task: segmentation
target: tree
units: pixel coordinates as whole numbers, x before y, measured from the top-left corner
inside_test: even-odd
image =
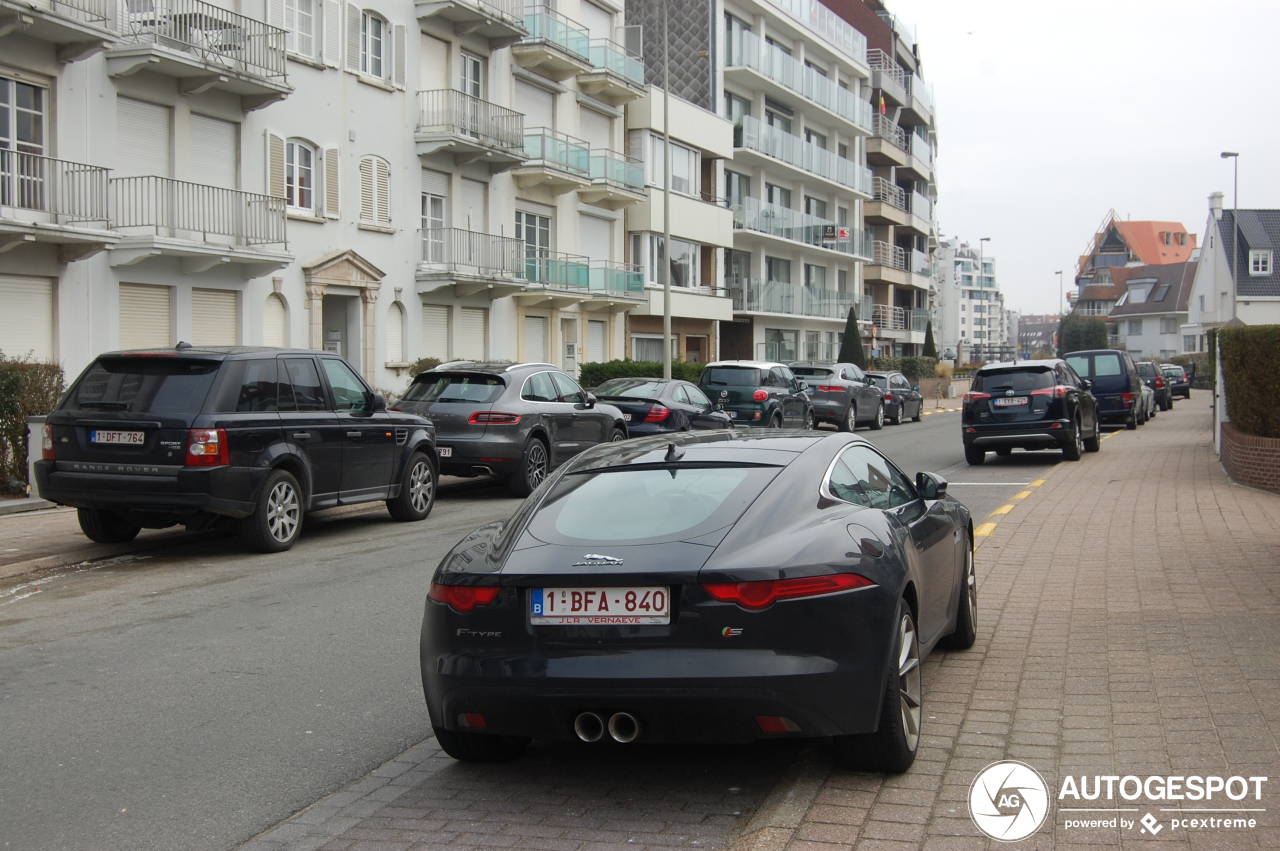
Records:
[[[1071,313],[1064,317],[1060,323],[1058,335],[1059,343],[1059,356],[1072,351],[1108,348],[1109,338],[1105,321],[1098,317],[1083,316],[1076,313]]]
[[[856,310],[856,306],[851,306],[848,315],[841,345],[837,360],[844,363],[852,363],[865,370],[867,366],[866,354],[862,345]]]
[[[938,358],[938,350],[936,346],[931,320],[927,323],[922,355],[925,357]]]

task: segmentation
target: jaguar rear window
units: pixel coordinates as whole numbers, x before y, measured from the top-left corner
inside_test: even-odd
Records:
[[[792,371],[796,376],[805,377],[810,377],[829,378],[835,375],[834,369],[819,367],[792,367]]]

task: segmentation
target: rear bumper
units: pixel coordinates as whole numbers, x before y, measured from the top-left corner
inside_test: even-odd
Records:
[[[37,483],[41,497],[60,504],[78,508],[135,511],[182,516],[205,512],[239,518],[248,516],[254,510],[256,495],[270,470],[265,468],[221,467],[206,469],[183,469],[175,476],[117,475],[59,472],[55,462],[42,460],[35,463]]]
[[[1052,448],[1068,443],[1073,439],[1072,423],[1065,420],[1059,420],[1020,427],[1008,426],[970,425],[965,423],[962,434],[964,446],[968,447],[995,448],[1021,448],[1025,449]],[[976,430],[969,433],[970,427]]]
[[[1134,409],[1134,402],[1126,403],[1121,396],[1097,396],[1097,402],[1098,408],[1097,413],[1100,420],[1107,422],[1118,422],[1126,420],[1130,417]]]
[[[814,411],[815,419],[823,421],[839,421],[844,418],[849,407],[848,403],[838,401],[814,400],[812,406]]]
[[[441,474],[470,476],[490,470],[499,475],[507,475],[515,473],[519,465],[524,447],[520,433],[502,434],[493,434],[499,427],[490,426],[483,439],[452,439],[448,437],[437,437],[437,451],[450,449],[450,457],[440,457]]]
[[[650,423],[640,422],[630,422],[626,424],[629,438],[644,436],[649,435],[674,433],[677,430],[665,422]]]

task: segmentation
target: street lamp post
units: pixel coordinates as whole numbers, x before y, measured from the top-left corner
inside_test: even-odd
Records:
[[[672,379],[671,324],[671,255],[670,202],[672,168],[669,123],[669,40],[668,36],[669,0],[663,1],[663,86],[664,94],[663,117],[664,159],[664,184],[663,217],[664,221],[663,262],[664,269],[663,280],[663,377],[668,380]]]
[[[1220,157],[1225,159],[1230,158],[1233,162],[1233,204],[1231,253],[1230,264],[1232,284],[1232,319],[1237,318],[1237,240],[1238,224],[1237,220],[1238,212],[1238,152],[1221,152]]]

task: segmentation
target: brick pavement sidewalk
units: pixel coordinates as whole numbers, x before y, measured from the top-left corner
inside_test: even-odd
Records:
[[[1003,846],[982,836],[967,813],[968,790],[977,772],[995,760],[1017,758],[1043,774],[1054,796],[1062,775],[1214,774],[1271,777],[1270,787],[1280,787],[1280,604],[1280,497],[1231,485],[1211,451],[1208,400],[1204,395],[1179,404],[1140,430],[1113,432],[1099,453],[1053,467],[1043,484],[1006,516],[979,550],[980,616],[978,643],[970,651],[933,654],[924,665],[925,725],[919,758],[908,773],[890,778],[839,771],[821,748],[797,753],[768,769],[784,777],[770,793],[752,787],[726,798],[723,783],[699,787],[688,763],[594,765],[588,757],[572,767],[582,775],[576,786],[541,776],[554,762],[544,750],[502,772],[450,763],[431,740],[250,842],[241,851],[400,851],[446,847],[588,849],[672,846],[799,851],[906,849],[961,851]],[[1149,848],[1280,848],[1280,817],[1269,810],[1254,831],[1179,833],[1166,827]],[[1033,849],[1135,846],[1154,840],[1137,828],[1066,832],[1061,814],[1052,811],[1040,831],[1016,847]],[[1260,807],[1280,797],[1280,788],[1269,788]],[[733,773],[733,756],[716,759]]]

